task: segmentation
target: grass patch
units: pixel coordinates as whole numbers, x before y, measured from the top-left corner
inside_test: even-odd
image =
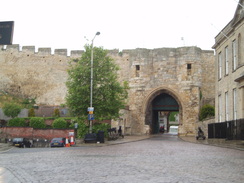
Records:
[[[13,103],[17,104],[23,108],[28,108],[26,109],[32,108],[32,107],[35,103],[35,102],[32,98],[31,100],[15,96],[9,94],[3,91],[0,91],[0,108],[2,108],[3,107],[5,103]]]

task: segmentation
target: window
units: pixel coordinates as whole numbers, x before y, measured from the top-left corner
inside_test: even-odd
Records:
[[[187,69],[191,69],[191,64],[187,64]]]
[[[242,39],[241,34],[239,34],[238,37],[238,60],[239,64],[237,65],[243,65],[244,63],[244,59],[242,59],[242,54],[244,53],[240,50],[244,49],[241,47],[243,47],[241,39]]]
[[[228,105],[228,92],[226,92],[225,95],[225,120],[228,121],[229,120],[229,116]]]
[[[233,117],[235,121],[237,118],[237,93],[236,89],[233,89]]]
[[[192,65],[191,64],[187,64],[187,74],[188,76],[191,75],[191,69]]]
[[[222,112],[222,108],[221,95],[219,95],[218,100],[218,121],[221,122],[222,120],[222,114],[221,116]]]
[[[229,65],[228,60],[228,47],[229,46],[225,47],[225,75],[228,75],[228,71],[229,73],[228,68]]]
[[[136,70],[139,71],[140,69],[140,65],[136,65]]]
[[[219,79],[221,79],[222,75],[222,58],[221,51],[218,55],[218,60],[219,70],[218,71],[219,75]]]
[[[237,66],[237,55],[236,51],[237,53],[236,48],[236,41],[235,39],[232,43],[232,49],[233,63],[233,70],[236,70]]]
[[[140,65],[136,65],[136,77],[139,77]]]

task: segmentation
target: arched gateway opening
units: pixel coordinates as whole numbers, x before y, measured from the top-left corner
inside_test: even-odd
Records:
[[[164,127],[165,131],[169,131],[170,124],[171,125],[177,125],[181,124],[182,114],[182,109],[181,104],[178,97],[172,91],[163,89],[165,90],[159,90],[155,92],[151,95],[147,101],[147,105],[146,109],[145,124],[150,126],[150,134],[155,134],[160,133],[160,127]],[[170,116],[172,116],[172,114],[175,114],[175,121],[170,121]]]

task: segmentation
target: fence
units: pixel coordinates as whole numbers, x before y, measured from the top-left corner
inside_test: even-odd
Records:
[[[234,120],[225,122],[215,123],[208,124],[208,138],[222,138],[230,140],[244,140],[244,118],[242,119]]]
[[[54,115],[54,111],[56,108],[59,109],[60,115],[60,117],[68,117],[70,116],[68,108],[61,107],[55,106],[38,106],[37,110],[36,108],[35,111],[35,116],[38,117],[53,117]],[[19,115],[17,116],[21,118],[28,117],[28,109],[22,109]],[[0,107],[0,120],[8,120],[12,118],[10,117],[5,116],[2,109]]]

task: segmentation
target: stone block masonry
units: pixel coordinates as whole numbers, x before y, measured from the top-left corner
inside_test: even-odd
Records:
[[[69,132],[74,132],[74,129],[35,129],[31,127],[2,127],[4,128],[0,128],[0,138],[14,138],[19,137],[31,139],[45,139],[50,140],[53,138],[60,137],[64,137],[64,138],[69,136]]]
[[[141,134],[150,133],[155,123],[152,106],[152,101],[158,96],[165,93],[173,97],[177,102],[179,106],[179,115],[180,125],[179,130],[180,134],[195,134],[195,125],[198,120],[200,106],[206,101],[209,103],[214,103],[214,75],[215,71],[214,66],[214,51],[202,50],[197,47],[181,47],[179,48],[169,48],[147,49],[141,48],[119,52],[119,50],[109,50],[109,54],[120,68],[118,72],[119,82],[127,81],[129,84],[129,95],[126,109],[122,111],[123,115],[119,121],[115,121],[114,124],[120,125],[125,133],[130,134]],[[83,51],[79,50],[71,51],[71,55],[67,56],[67,49],[56,50],[51,55],[51,48],[38,48],[38,52],[34,52],[35,48],[31,46],[23,47],[21,52],[18,45],[12,45],[0,50],[0,90],[28,98],[36,98],[36,102],[40,105],[59,105],[65,103],[65,98],[67,90],[65,83],[68,77],[67,72],[70,60],[79,58]]]

